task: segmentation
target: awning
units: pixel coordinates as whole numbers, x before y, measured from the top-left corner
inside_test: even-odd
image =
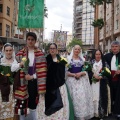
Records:
[[[7,43],[7,42],[18,45],[25,45],[26,43],[26,41],[22,39],[14,38],[1,37],[0,36],[0,40],[2,40],[3,44]]]

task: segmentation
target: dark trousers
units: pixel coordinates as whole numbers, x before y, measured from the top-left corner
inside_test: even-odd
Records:
[[[28,81],[28,92],[29,96],[28,101],[28,107],[31,109],[36,109],[37,103],[36,104],[36,99],[38,95],[38,94],[37,90],[38,92],[37,87],[37,80],[35,79],[33,80]]]
[[[119,102],[120,97],[119,99],[120,94],[119,96],[120,90],[119,92],[120,88],[119,89],[120,85],[120,81],[111,81],[111,109],[113,114],[120,114],[119,112],[120,110],[117,109],[120,109],[119,106],[120,105]]]

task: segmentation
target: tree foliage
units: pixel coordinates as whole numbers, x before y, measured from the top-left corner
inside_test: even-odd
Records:
[[[69,44],[67,47],[69,49],[70,49],[76,45],[78,45],[82,46],[82,41],[75,38],[73,38],[73,39]]]
[[[90,0],[90,6],[91,4],[94,8],[95,6],[96,5],[102,5],[103,4],[103,0]]]
[[[43,43],[43,49],[46,51],[50,50],[49,49],[49,44],[45,43]]]
[[[99,18],[101,19],[94,20],[91,25],[95,27],[99,27],[97,28],[102,29],[103,25],[104,27],[104,22],[103,18]]]
[[[112,2],[112,0],[90,0],[90,6],[91,4],[94,8],[96,5],[104,5],[102,4],[107,3],[108,4]],[[91,25],[95,27],[98,27],[99,29],[103,29],[102,28],[105,24],[104,25],[105,20],[104,22],[103,18],[99,18],[101,19],[94,20]]]
[[[91,4],[94,8],[96,4],[97,5],[101,5],[105,3],[104,2],[108,4],[112,2],[112,0],[90,0],[90,6]]]

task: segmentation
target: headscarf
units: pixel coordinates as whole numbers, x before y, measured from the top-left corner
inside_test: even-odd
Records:
[[[70,63],[74,53],[73,52],[75,45],[72,49],[72,50],[70,54],[67,59],[68,59],[68,65]],[[82,52],[82,48],[81,51],[78,56],[84,61],[85,61],[85,57],[84,59]]]
[[[13,52],[12,57],[14,61],[16,61],[15,56],[15,52],[14,47],[11,43],[8,43],[4,44],[2,51],[3,58],[1,58],[1,63],[4,63],[5,61],[6,56],[5,55],[4,50],[5,52],[5,47],[8,47],[9,46],[13,48]]]

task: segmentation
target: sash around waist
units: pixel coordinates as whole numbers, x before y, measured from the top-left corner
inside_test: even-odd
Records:
[[[115,70],[111,70],[112,80],[113,81],[118,81],[119,80],[119,76],[115,74],[116,71]]]
[[[35,67],[31,66],[29,66],[28,74],[32,75],[35,74]]]

